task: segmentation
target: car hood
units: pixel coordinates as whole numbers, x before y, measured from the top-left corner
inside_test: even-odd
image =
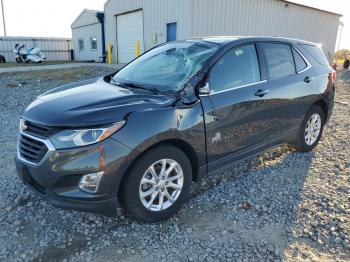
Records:
[[[129,114],[133,112],[145,110],[150,110],[168,106],[176,100],[175,96],[156,94],[151,93],[150,91],[138,89],[127,89],[105,82],[103,78],[98,78],[71,84],[56,88],[40,96],[32,103],[27,108],[22,116],[25,120],[48,126],[74,127],[78,127],[100,125],[116,122],[122,120]]]

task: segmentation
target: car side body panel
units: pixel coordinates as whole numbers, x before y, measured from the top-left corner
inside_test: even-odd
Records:
[[[334,94],[331,90],[335,88],[329,80],[330,68],[326,67],[321,68],[325,75],[319,75],[320,68],[314,66],[307,59],[308,65],[306,69],[292,75],[270,80],[266,72],[266,63],[260,62],[262,77],[261,82],[221,92],[200,96],[203,105],[206,125],[208,160],[209,171],[219,168],[223,165],[244,159],[270,147],[285,143],[293,143],[296,139],[305,114],[313,104],[323,101],[327,104],[327,108],[331,108]],[[293,41],[278,41],[258,39],[255,43],[259,49],[259,45],[266,42],[271,43],[280,43],[289,45],[304,55]],[[222,52],[221,56],[231,48],[245,44],[252,44],[251,40],[247,42],[238,41],[236,45],[231,45]],[[262,97],[253,96],[259,90],[268,90],[268,94]],[[264,59],[259,51],[259,60]],[[212,67],[219,58],[218,56],[210,67]],[[304,81],[309,78],[312,81]]]
[[[206,141],[202,107],[199,100],[193,104],[188,106],[184,105],[164,108],[160,110],[148,110],[140,112],[131,113],[128,117],[127,128],[123,128],[113,135],[112,138],[128,147],[133,149],[124,162],[125,168],[129,167],[135,159],[148,149],[161,143],[170,142],[175,144],[182,148],[189,157],[191,162],[196,165],[195,169],[202,174],[206,169],[201,168],[207,164],[206,153]],[[197,174],[193,175],[196,179]]]
[[[314,71],[314,77],[313,81],[315,82],[315,93],[317,94],[314,101],[311,101],[314,103],[322,101],[322,103],[327,107],[323,109],[327,111],[327,122],[331,115],[333,108],[334,104],[335,86],[333,78],[332,80],[332,75],[334,71],[330,66],[326,65],[322,65],[311,55],[303,49],[300,43],[305,43],[302,41],[293,44],[298,50],[311,64]]]
[[[290,143],[295,141],[305,114],[312,104],[322,100],[329,105],[332,100],[328,85],[328,71],[324,69],[327,79],[318,77],[316,69],[312,66],[300,73],[278,79],[262,81],[254,85],[237,90],[230,97],[224,91],[215,98],[208,96],[200,96],[201,101],[187,106],[180,102],[176,106],[131,113],[128,117],[128,128],[122,129],[111,137],[132,149],[131,153],[124,163],[125,171],[138,156],[151,147],[167,141],[182,142],[191,147],[195,153],[195,160],[200,178],[207,173],[232,162],[240,160],[260,152],[268,148],[284,143]],[[253,42],[250,41],[237,40],[235,44],[230,43],[220,49],[209,64],[202,70],[201,74],[206,75],[218,59],[229,50],[236,46]],[[265,97],[259,98],[253,94],[259,89],[269,89],[269,94]],[[271,39],[260,38],[254,43],[272,42]],[[255,128],[256,137],[244,138]],[[295,47],[299,51],[298,46],[292,42],[285,41],[284,43]],[[223,138],[222,132],[226,130],[230,137]],[[305,77],[309,77],[313,80],[308,83],[304,82]],[[217,110],[223,104],[230,104],[230,108],[221,107],[221,109]],[[144,127],[140,133],[140,126]],[[242,134],[241,139],[238,134]],[[251,127],[246,126],[250,123]]]

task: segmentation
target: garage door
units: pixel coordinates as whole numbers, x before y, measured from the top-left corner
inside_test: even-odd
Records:
[[[118,63],[125,63],[129,62],[136,57],[136,42],[140,40],[140,50],[142,54],[144,52],[143,33],[143,15],[142,11],[138,11],[117,16],[117,35],[118,57]]]

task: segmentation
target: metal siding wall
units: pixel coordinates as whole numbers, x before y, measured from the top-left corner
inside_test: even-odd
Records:
[[[74,49],[75,59],[77,61],[89,61],[91,60],[98,61],[102,54],[102,35],[101,24],[92,24],[94,25],[90,25],[73,29],[72,30],[72,36]],[[91,45],[90,38],[92,37],[97,37],[98,41],[98,49],[96,50],[91,50]],[[84,50],[79,50],[79,46],[78,41],[80,39],[84,39]]]
[[[106,2],[104,10],[105,12],[105,36],[106,44],[107,46],[110,42],[113,46],[113,62],[117,62],[117,38],[116,34],[117,30],[116,23],[116,15],[119,14],[130,11],[139,9],[143,9],[142,8],[141,0],[121,0],[123,1],[115,0],[111,0],[107,2]]]
[[[95,13],[93,13],[89,11],[84,11],[76,21],[72,24],[72,28],[76,28],[82,26],[98,23],[99,23],[99,21],[96,16]]]
[[[193,9],[193,36],[220,35],[264,35],[290,37],[321,43],[325,52],[333,54],[334,51],[340,16],[301,6],[290,4],[286,7],[286,3],[278,0],[212,0],[192,0],[194,4]]]
[[[63,60],[70,60],[70,53],[69,51],[72,47],[71,39],[65,38],[52,38],[30,37],[0,37],[0,54],[4,55],[7,61],[14,61],[15,54],[13,52],[14,48],[17,43],[26,45],[26,48],[39,47],[49,61],[56,60],[54,61]]]
[[[281,36],[302,39],[322,44],[325,52],[333,53],[337,36],[339,20],[339,16],[321,11],[301,6],[290,4],[285,8],[285,2],[277,0],[111,0],[106,2],[105,7],[105,27],[106,45],[110,42],[113,46],[113,62],[117,62],[117,40],[116,15],[123,13],[142,9],[144,18],[144,37],[145,51],[153,47],[152,42],[152,33],[157,33],[158,44],[166,41],[166,23],[177,21],[177,39],[184,39],[198,36],[219,35],[258,35]]]
[[[113,46],[113,62],[117,62],[117,41],[116,15],[140,9],[143,9],[144,29],[144,37],[145,51],[153,47],[152,42],[152,33],[157,33],[157,45],[166,41],[166,24],[170,22],[177,22],[177,39],[191,38],[192,34],[192,26],[191,28],[192,21],[191,17],[192,9],[192,0],[110,0],[105,5],[105,27],[106,45],[110,42]]]

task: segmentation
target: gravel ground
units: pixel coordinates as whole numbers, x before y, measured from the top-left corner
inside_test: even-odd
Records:
[[[21,67],[36,66],[51,65],[61,64],[68,63],[74,63],[71,61],[45,61],[42,63],[20,63],[20,64],[16,62],[9,61],[5,63],[0,63],[0,68],[13,67]]]
[[[92,214],[62,210],[52,207],[21,184],[17,178],[13,161],[15,150],[19,116],[24,107],[39,94],[51,88],[72,81],[105,74],[112,69],[98,68],[84,68],[49,72],[0,74],[1,145],[0,170],[0,260],[13,261],[104,261],[108,260],[143,261],[254,261],[267,260],[350,261],[350,75],[350,71],[338,74],[336,102],[333,115],[317,148],[311,153],[297,153],[287,146],[276,148],[238,166],[228,167],[194,185],[190,202],[174,217],[168,221],[156,224],[140,224],[134,221],[122,210],[117,218],[109,218]]]

